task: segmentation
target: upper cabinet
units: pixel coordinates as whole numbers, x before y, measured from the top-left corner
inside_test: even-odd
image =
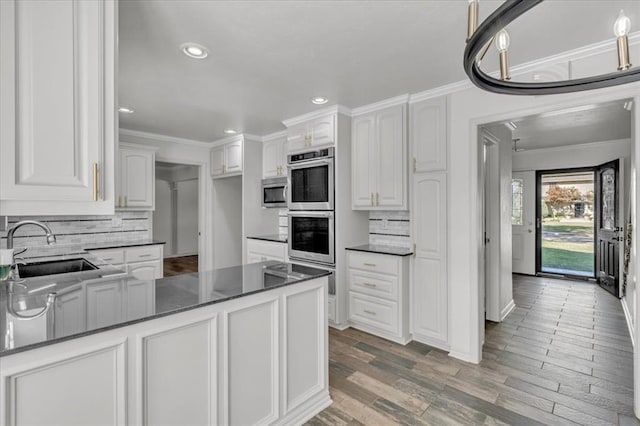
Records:
[[[243,168],[243,141],[241,137],[240,139],[230,142],[225,143],[216,147],[211,150],[211,174],[213,178],[233,176],[242,174]]]
[[[412,104],[410,108],[411,138],[413,161],[412,165],[414,172],[442,171],[447,169],[447,135],[446,126],[447,108],[446,97],[440,97],[419,102]]]
[[[352,208],[360,210],[407,210],[407,172],[406,168],[407,154],[406,131],[406,105],[402,104],[357,116],[352,122]]]
[[[284,136],[263,142],[263,178],[269,178],[282,176],[286,176],[287,172],[286,165],[287,164],[286,157],[287,138]]]
[[[155,204],[155,150],[135,145],[125,144],[121,144],[119,151],[119,171],[117,205],[118,209],[139,210],[154,210]]]
[[[0,156],[2,163],[0,174],[0,215],[89,214],[111,214],[114,209],[114,158],[116,134],[115,95],[116,2],[108,0],[98,1],[59,1],[3,0],[0,4],[0,49],[2,56],[0,63]]]
[[[331,114],[320,118],[313,119],[304,123],[294,125],[287,130],[287,148],[288,152],[296,152],[334,145],[336,137],[336,114]]]

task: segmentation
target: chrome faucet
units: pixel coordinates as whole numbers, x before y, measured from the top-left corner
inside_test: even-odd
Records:
[[[45,224],[37,221],[31,220],[24,220],[16,223],[13,227],[8,230],[7,235],[7,249],[13,249],[13,240],[15,231],[19,228],[25,225],[34,225],[39,227],[45,231],[47,244],[51,245],[56,243],[56,238],[49,227]]]

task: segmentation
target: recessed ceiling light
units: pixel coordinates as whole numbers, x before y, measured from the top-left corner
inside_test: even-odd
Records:
[[[181,45],[180,48],[184,54],[192,58],[199,59],[205,59],[208,55],[208,49],[201,45],[194,43],[189,42]]]
[[[225,129],[223,132],[226,134],[232,135],[237,133],[237,131],[233,129]]]
[[[328,98],[323,96],[316,96],[310,99],[313,104],[320,105],[325,104],[328,102]]]
[[[118,110],[118,112],[130,114],[131,114],[135,111],[131,108],[125,107],[119,107]]]

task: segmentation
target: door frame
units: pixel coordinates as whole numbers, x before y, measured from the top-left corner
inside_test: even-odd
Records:
[[[535,265],[536,275],[549,273],[542,271],[542,207],[541,203],[542,199],[542,175],[547,174],[594,172],[594,211],[595,209],[595,176],[596,166],[588,166],[590,167],[567,168],[543,170],[536,170],[535,218],[536,226],[536,232]],[[594,237],[593,246],[594,250],[593,259],[594,277],[586,277],[578,275],[562,274],[563,276],[574,279],[582,279],[587,280],[595,278],[596,256],[595,250],[596,248],[597,232],[595,224],[595,216],[594,219]]]

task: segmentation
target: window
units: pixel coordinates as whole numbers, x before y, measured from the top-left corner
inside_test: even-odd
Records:
[[[512,225],[523,225],[523,179],[512,179]]]

